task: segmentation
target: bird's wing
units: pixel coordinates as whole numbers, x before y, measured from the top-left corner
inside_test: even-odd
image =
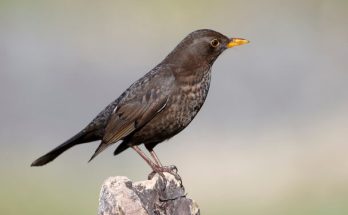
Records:
[[[115,111],[112,115],[105,129],[104,137],[103,138],[103,142],[108,143],[114,143],[118,141],[127,136],[135,130],[145,125],[149,121],[157,114],[162,111],[165,107],[167,103],[169,97],[166,95],[156,95],[154,92],[147,101],[145,98],[146,96],[141,101],[137,100],[136,101],[128,102],[126,104],[118,106]]]
[[[150,121],[154,117],[165,108],[168,101],[171,87],[172,77],[160,78],[162,77],[156,78],[156,77],[150,81],[145,81],[140,80],[128,89],[123,97],[113,111],[106,125],[104,135],[101,143],[90,160],[91,160],[102,151],[113,143],[123,139],[129,135],[135,130],[140,128]]]

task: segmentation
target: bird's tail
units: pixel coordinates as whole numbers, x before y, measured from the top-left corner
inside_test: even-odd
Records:
[[[46,154],[35,160],[31,165],[32,166],[41,166],[46,164],[50,162],[60,155],[61,154],[72,147],[79,144],[94,141],[98,139],[98,138],[92,136],[92,137],[85,132],[83,131],[80,132],[71,138],[55,148]]]
[[[103,151],[109,146],[112,145],[105,142],[103,140],[98,147],[95,152],[92,156],[88,162],[90,162],[99,154]]]

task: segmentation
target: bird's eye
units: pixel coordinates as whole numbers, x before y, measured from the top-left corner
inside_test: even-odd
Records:
[[[220,41],[219,43],[218,39],[213,39],[210,43],[211,46],[215,48],[220,45]]]

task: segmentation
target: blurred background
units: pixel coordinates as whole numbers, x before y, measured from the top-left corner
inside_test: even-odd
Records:
[[[210,91],[204,107],[190,126],[174,138],[158,146],[156,150],[163,163],[177,165],[188,195],[199,203],[202,214],[281,215],[339,215],[348,214],[348,37],[348,0],[326,0],[202,1],[74,1],[60,0],[42,1],[0,0],[0,7],[0,130],[0,213],[9,215],[20,214],[97,214],[99,187],[108,176],[125,175],[135,181],[145,179],[150,170],[146,163],[134,152],[129,150],[116,157],[112,155],[115,145],[91,162],[87,162],[97,146],[96,142],[75,147],[48,165],[40,168],[30,168],[31,162],[75,134],[109,103],[119,96],[128,86],[159,63],[188,33],[201,28],[210,28],[232,37],[242,37],[251,40],[250,44],[226,51],[214,64]]]

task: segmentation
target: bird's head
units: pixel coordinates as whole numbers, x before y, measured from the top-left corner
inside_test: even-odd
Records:
[[[166,57],[165,61],[179,67],[191,70],[196,68],[209,66],[210,67],[221,53],[227,49],[237,46],[249,43],[249,41],[241,38],[229,38],[222,34],[218,32],[212,30],[206,29],[201,29],[203,30],[198,30],[191,33],[184,38],[170,54]]]

